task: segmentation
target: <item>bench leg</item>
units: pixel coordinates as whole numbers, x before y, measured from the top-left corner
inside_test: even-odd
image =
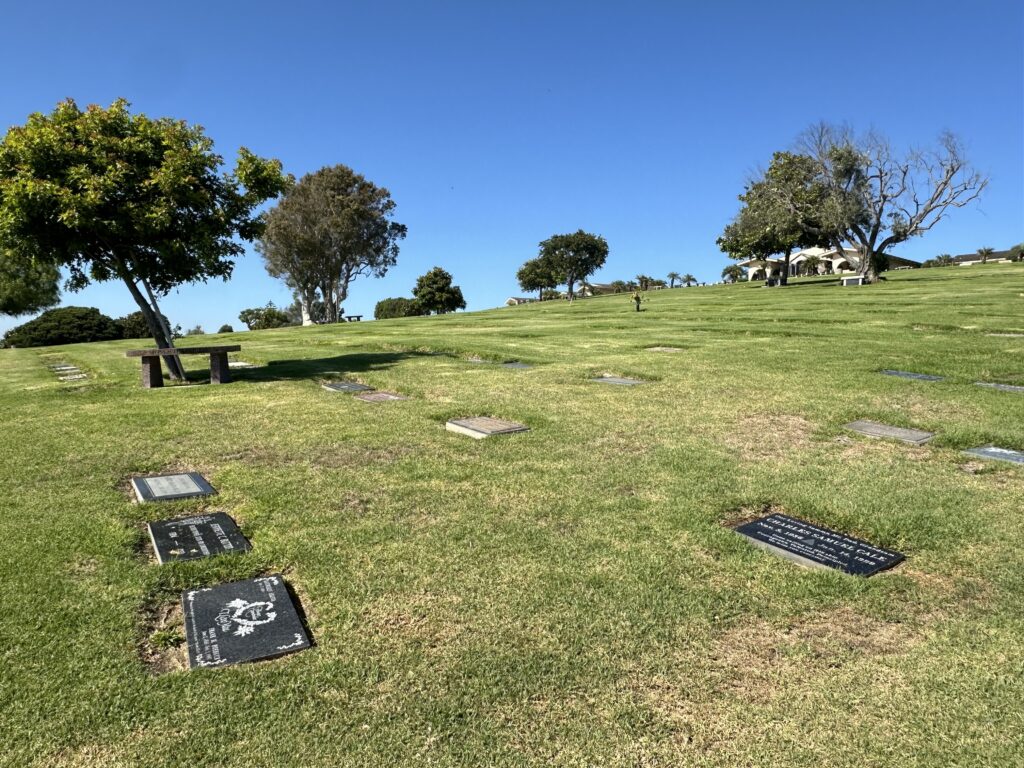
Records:
[[[210,358],[210,378],[211,384],[217,384],[230,383],[231,379],[227,353],[211,353]]]
[[[141,382],[143,388],[155,388],[163,386],[163,381],[161,363],[161,358],[158,356],[143,356],[141,359]]]

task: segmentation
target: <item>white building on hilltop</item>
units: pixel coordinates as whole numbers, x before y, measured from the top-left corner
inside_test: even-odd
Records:
[[[816,247],[801,250],[791,255],[788,276],[793,277],[808,274],[804,264],[809,258],[816,257],[819,263],[812,273],[817,275],[830,274],[840,274],[856,272],[859,264],[859,253],[852,249],[828,249]],[[786,260],[781,256],[762,259],[753,259],[737,262],[738,266],[747,268],[747,280],[761,280],[780,275]],[[888,258],[891,269],[920,267],[920,263],[912,260],[889,255]]]

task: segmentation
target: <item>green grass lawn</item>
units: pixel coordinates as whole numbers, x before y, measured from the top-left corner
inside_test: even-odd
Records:
[[[895,272],[884,285],[842,289],[829,281],[799,280],[784,290],[745,285],[654,291],[640,314],[625,295],[429,318],[221,335],[206,341],[242,343],[238,358],[258,363],[227,386],[139,388],[139,362],[122,356],[139,341],[0,351],[0,735],[0,764],[14,766],[1010,766],[1024,763],[1024,466],[967,460],[960,450],[988,443],[1024,450],[1024,395],[974,387],[975,380],[1024,384],[1024,339],[991,333],[1024,333],[1024,264]],[[282,571],[300,599],[316,646],[282,659],[213,670],[185,671],[178,600],[181,590]],[[772,508],[902,551],[907,562],[869,579],[807,569],[755,549],[726,526]],[[149,551],[144,522],[202,509],[225,510],[237,519],[254,546],[250,554],[158,566]],[[220,492],[211,501],[132,505],[126,478],[171,469],[202,471]],[[925,448],[861,438],[841,428],[857,417],[938,432]],[[490,415],[527,423],[531,432],[476,441],[443,430],[448,417]],[[321,389],[320,381],[345,377],[412,397],[375,405]],[[46,362],[76,363],[91,377],[83,384],[58,382]],[[886,367],[948,376],[943,383],[909,381],[880,375]],[[603,373],[642,378],[641,387],[615,387],[586,381]],[[466,362],[470,356],[531,363],[527,371]],[[674,354],[644,351],[655,345],[680,347]],[[197,376],[205,358],[186,359]]]

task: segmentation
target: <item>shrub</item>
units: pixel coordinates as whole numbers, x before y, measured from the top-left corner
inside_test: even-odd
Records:
[[[128,339],[132,339],[151,338],[153,335],[141,311],[137,311],[115,320],[121,332],[121,338]],[[169,328],[172,326],[166,316],[162,316],[165,323]]]
[[[96,308],[76,307],[63,307],[44,312],[38,317],[24,324],[11,329],[3,336],[3,345],[9,347],[32,347],[111,340],[122,338],[121,328],[115,320],[102,314]]]
[[[198,325],[185,332],[185,336],[203,335],[206,333],[201,326],[202,325]]]
[[[246,325],[249,330],[259,330],[283,327],[291,324],[290,319],[286,313],[276,308],[273,303],[269,302],[266,307],[246,309],[239,314],[239,319]]]
[[[374,312],[375,319],[384,319],[417,316],[425,314],[414,299],[401,297],[383,299],[376,304]]]
[[[218,329],[218,333],[233,333],[233,327],[229,324],[224,324]]]

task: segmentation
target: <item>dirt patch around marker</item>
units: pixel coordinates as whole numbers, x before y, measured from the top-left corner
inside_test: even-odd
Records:
[[[156,605],[143,610],[141,636],[138,646],[139,657],[148,672],[154,676],[187,670],[188,662],[184,623],[180,600]]]
[[[746,416],[736,423],[733,431],[723,436],[724,443],[745,461],[762,461],[795,451],[807,449],[811,444],[815,425],[798,415],[786,414],[762,414]]]
[[[727,510],[722,517],[721,522],[722,526],[732,529],[766,516],[774,514],[787,514],[784,508],[772,502],[766,502],[758,504],[747,505]]]

